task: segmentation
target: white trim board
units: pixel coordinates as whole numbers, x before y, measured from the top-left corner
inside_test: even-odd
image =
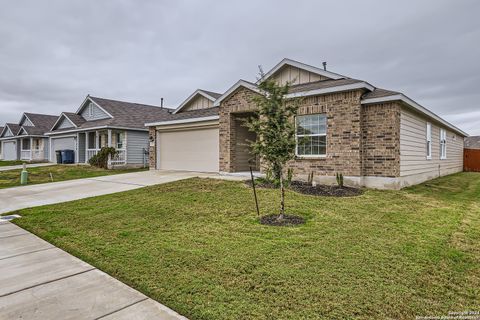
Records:
[[[69,119],[67,115],[63,112],[62,112],[52,127],[51,130],[53,130],[57,125],[62,118],[62,117],[66,118],[76,129],[78,127],[73,121]]]
[[[393,95],[384,97],[376,98],[365,99],[361,100],[361,104],[372,104],[388,102],[397,101],[401,101],[411,107],[415,110],[433,119],[459,134],[465,137],[470,136],[465,132],[440,117],[414,101],[403,94],[397,94]]]
[[[366,82],[359,82],[356,83],[345,85],[331,87],[327,88],[317,89],[292,93],[285,95],[286,98],[293,98],[309,96],[314,95],[319,95],[328,93],[332,93],[360,89],[366,89],[372,91],[376,88]]]
[[[85,103],[87,100],[93,103],[94,104],[104,112],[111,118],[115,118],[113,116],[102,107],[96,102],[95,103],[94,99],[89,95],[88,94],[78,109],[75,113],[78,114],[82,113],[81,112],[85,107]]]
[[[254,84],[247,81],[241,79],[241,80],[238,81],[232,86],[221,96],[215,101],[213,105],[214,107],[218,107],[222,101],[232,94],[236,89],[242,86],[253,91],[261,94],[261,90]]]
[[[332,79],[337,79],[348,78],[339,74],[328,71],[321,68],[316,67],[287,58],[284,58],[276,65],[271,69],[260,79],[255,83],[258,84],[272,76],[276,72],[284,66],[289,65],[301,69]]]
[[[151,127],[152,126],[159,126],[177,124],[184,124],[209,121],[220,119],[218,115],[214,115],[216,116],[211,116],[195,118],[181,119],[177,120],[163,121],[150,123],[146,123],[145,126]]]
[[[213,97],[209,95],[204,91],[202,89],[198,89],[194,92],[185,100],[172,112],[172,114],[176,114],[178,112],[184,107],[198,95],[200,95],[208,99],[213,102],[215,102],[216,99]]]
[[[66,133],[80,132],[96,130],[103,129],[117,129],[121,130],[138,131],[144,132],[147,131],[148,133],[148,129],[134,128],[125,127],[117,126],[100,126],[96,127],[83,128],[68,130],[57,132],[48,132],[44,134],[48,136],[49,136],[65,134]]]

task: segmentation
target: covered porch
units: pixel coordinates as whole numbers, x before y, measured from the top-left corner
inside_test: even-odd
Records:
[[[20,139],[20,160],[31,161],[46,161],[48,158],[47,149],[48,151],[48,139],[41,137],[25,137]]]
[[[127,131],[125,130],[106,129],[104,130],[86,131],[83,135],[85,137],[80,136],[79,142],[80,140],[79,151],[84,137],[84,148],[85,151],[83,159],[79,159],[79,162],[84,162],[86,163],[104,147],[112,147],[116,149],[117,153],[115,157],[109,159],[109,165],[114,166],[123,165],[127,165],[127,150],[126,146],[127,136]]]

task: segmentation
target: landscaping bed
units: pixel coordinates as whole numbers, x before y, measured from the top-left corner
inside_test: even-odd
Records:
[[[477,310],[480,293],[480,174],[462,173],[427,182],[429,187],[422,185],[399,191],[365,190],[361,197],[314,197],[287,190],[286,212],[303,216],[307,223],[294,227],[270,227],[259,223],[251,190],[242,183],[212,179],[192,179],[115,194],[18,211],[22,218],[14,220],[15,223],[104,271],[191,319],[414,319],[418,316],[447,315],[449,311]],[[262,215],[278,212],[278,190],[258,189],[258,198]]]
[[[339,197],[349,197],[361,195],[364,191],[362,189],[344,186],[342,187],[335,185],[318,185],[313,186],[307,182],[297,181],[292,181],[287,188],[300,193],[308,195],[320,196]],[[263,188],[273,189],[277,189],[279,187],[277,185],[264,179],[257,179],[255,182],[256,187]],[[252,186],[251,180],[248,180],[244,183],[250,187]]]

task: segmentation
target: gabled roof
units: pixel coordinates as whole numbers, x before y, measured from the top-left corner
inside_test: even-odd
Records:
[[[145,126],[155,126],[168,124],[182,122],[192,122],[218,119],[219,115],[219,107],[212,107],[210,108],[200,109],[187,111],[175,114],[171,114],[167,117],[162,118],[152,122],[145,123]]]
[[[289,89],[289,93],[285,96],[288,98],[302,97],[312,95],[317,95],[329,93],[346,91],[360,89],[364,89],[370,91],[376,89],[371,85],[363,80],[351,79],[339,79],[337,80],[324,80],[291,86]]]
[[[16,136],[20,128],[21,127],[17,124],[10,123],[6,123],[5,126],[0,134],[0,137],[3,137],[4,133],[9,129],[13,136]]]
[[[189,97],[180,104],[178,108],[176,108],[173,112],[174,115],[178,112],[199,95],[200,95],[204,97],[213,102],[221,96],[221,94],[205,90],[199,89],[196,90],[196,91],[192,93]]]
[[[144,127],[145,122],[154,121],[170,115],[170,109],[149,105],[122,101],[89,96],[87,96],[86,100],[82,103],[82,107],[79,108],[76,114],[68,113],[63,113],[70,121],[74,122],[77,127],[60,129],[50,131],[49,134],[58,133],[69,131],[80,131],[91,128],[108,128],[106,127],[146,130],[145,125]],[[88,121],[84,120],[79,114],[82,110],[87,100],[92,102],[111,116],[111,118]]]
[[[52,131],[56,129],[57,125],[59,125],[63,119],[65,119],[72,124],[72,127],[77,127],[84,123],[86,120],[81,116],[75,113],[67,112],[62,112],[53,125],[50,129],[50,131]]]
[[[220,106],[220,103],[225,99],[231,95],[234,91],[240,87],[244,87],[255,92],[260,93],[262,93],[261,92],[257,85],[242,79],[238,81],[232,86],[213,103],[214,107]]]
[[[57,120],[58,116],[42,114],[32,113],[25,112],[22,117],[19,123],[21,123],[25,117],[34,125],[32,126],[22,126],[22,128],[25,128],[25,132],[29,135],[42,135],[50,130],[53,125]]]
[[[45,130],[45,127],[41,127],[25,126],[21,126],[19,130],[17,134],[17,135],[21,135],[21,132],[24,131],[26,135],[31,135],[35,136],[44,135],[49,130]]]
[[[286,65],[288,65],[296,67],[325,77],[336,80],[348,77],[335,73],[313,66],[287,58],[281,59],[281,61],[265,74],[262,78],[257,81],[257,84],[269,78],[279,70]]]

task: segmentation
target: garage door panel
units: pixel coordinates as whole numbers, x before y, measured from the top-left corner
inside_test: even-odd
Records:
[[[51,153],[50,153],[52,160],[53,161],[56,156],[56,155],[55,151],[68,149],[69,150],[76,150],[75,145],[75,138],[73,137],[65,137],[61,138],[52,138],[51,143]]]
[[[4,160],[17,160],[17,154],[16,143],[14,142],[4,142],[3,145],[3,156]]]
[[[211,128],[207,129],[200,129],[184,131],[159,132],[159,161],[158,168],[165,170],[179,170],[209,172],[218,172],[219,168],[219,132],[218,128]]]

